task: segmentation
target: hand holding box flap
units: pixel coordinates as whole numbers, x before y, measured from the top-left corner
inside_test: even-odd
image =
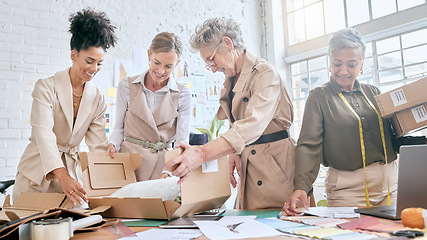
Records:
[[[165,164],[179,156],[183,151],[183,149],[181,148],[176,148],[170,151],[167,151],[165,154]],[[178,166],[179,165],[174,165],[169,169],[167,169],[168,171],[173,172]]]
[[[231,191],[229,179],[229,174],[228,159],[226,156],[218,159],[217,162],[218,171],[210,172],[203,172],[202,166],[191,172],[189,176],[181,185],[181,206],[177,209],[173,215],[173,217],[181,217],[193,213],[205,211],[220,207],[229,197],[231,195]],[[166,163],[178,156],[183,151],[179,149],[174,149],[174,150],[166,152],[165,157],[165,161]]]

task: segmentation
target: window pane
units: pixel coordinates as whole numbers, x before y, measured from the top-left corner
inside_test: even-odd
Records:
[[[363,72],[366,73],[370,73],[374,71],[373,60],[373,58],[371,57],[369,58],[365,58],[363,65]]]
[[[292,125],[292,130],[294,131],[291,131],[291,135],[295,140],[296,141],[298,140],[300,133],[302,125],[302,122],[300,121],[294,121]],[[297,114],[295,110],[295,119],[297,116]],[[295,103],[294,105],[294,110],[295,108]]]
[[[360,83],[370,84],[373,85],[374,83],[374,77],[372,73],[367,74],[359,75],[359,77],[357,78]]]
[[[367,57],[371,57],[372,55],[372,42],[367,43],[365,44],[366,46],[365,54],[365,58]]]
[[[387,91],[393,90],[400,87],[404,85],[403,82],[396,82],[396,83],[389,85],[384,86],[380,86],[379,88],[381,92],[382,93],[389,92]]]
[[[302,9],[290,14],[288,14],[288,21],[289,41],[290,45],[304,41],[305,41],[305,26],[303,10]]]
[[[299,9],[303,7],[303,1],[299,0],[287,0],[287,12],[289,12]]]
[[[379,70],[389,69],[392,68],[397,67],[402,65],[400,50],[396,52],[391,53],[384,55],[378,56],[378,64]]]
[[[315,88],[316,87],[321,84],[326,83],[328,80],[328,73],[327,69],[323,69],[323,70],[312,72],[310,74],[311,89]]]
[[[329,33],[334,32],[341,29],[345,27],[344,5],[344,4],[343,0],[324,0],[324,9],[325,13],[324,15],[325,19],[326,33]]]
[[[307,40],[324,35],[324,28],[323,11],[322,2],[319,2],[305,8],[306,29],[307,35]]]
[[[318,0],[304,0],[304,6],[307,6],[311,4],[320,1]]]
[[[427,28],[422,30],[421,30],[406,34],[402,35],[402,47],[405,48],[413,46],[418,45],[425,43],[427,43],[427,37],[426,39],[427,33]]]
[[[427,73],[427,63],[423,63],[423,64],[414,65],[414,66],[405,67],[405,74],[407,78],[410,78],[423,73]]]
[[[300,61],[302,62],[298,62],[291,65],[291,76],[296,75],[307,72],[307,61]]]
[[[303,88],[301,89],[293,89],[293,99],[305,98],[308,97],[309,89],[310,88]]]
[[[293,102],[293,106],[295,111],[294,121],[301,121],[303,117],[304,107],[305,109],[305,104],[306,100],[301,100]]]
[[[397,69],[396,69],[385,71],[379,73],[379,82],[381,83],[385,83],[394,81],[401,80],[403,79],[403,75],[402,70],[403,69],[399,68]]]
[[[427,61],[427,55],[426,57],[427,51],[427,45],[423,45],[421,46],[412,48],[404,50],[403,51],[403,56],[405,65]]]
[[[401,11],[415,6],[420,5],[425,3],[425,0],[398,0],[398,10]]]
[[[326,56],[322,56],[322,57],[315,58],[308,61],[309,69],[311,71],[327,67],[327,63]]]
[[[390,38],[389,38],[379,41],[376,42],[377,54],[382,54],[388,52],[394,51],[400,49],[400,45],[399,38],[398,36]]]
[[[396,12],[397,11],[396,4],[395,0],[372,0],[371,3],[373,19],[379,18]]]
[[[307,88],[309,87],[307,74],[302,74],[304,75],[300,75],[292,77],[292,88]]]
[[[369,13],[368,0],[346,0],[346,7],[348,20],[348,24],[349,26],[353,26],[370,20]]]

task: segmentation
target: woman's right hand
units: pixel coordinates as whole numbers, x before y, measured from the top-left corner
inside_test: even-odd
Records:
[[[74,204],[72,205],[76,205],[75,199],[76,200],[82,205],[84,200],[88,204],[88,200],[86,196],[86,192],[85,190],[80,183],[69,175],[66,169],[62,167],[63,168],[59,168],[52,171],[55,176],[58,180],[61,185],[63,191],[67,196],[69,200]]]
[[[230,154],[229,157],[229,166],[230,182],[234,189],[237,185],[237,181],[234,175],[234,169],[236,169],[239,176],[241,176],[241,163],[240,158],[238,155],[234,154]]]
[[[301,213],[301,211],[297,209],[297,204],[300,202],[302,202],[305,209],[309,211],[309,207],[307,193],[303,190],[295,190],[291,195],[287,202],[285,202],[283,207],[282,210],[289,216],[294,216]]]
[[[108,152],[111,158],[115,158],[116,148],[114,145],[115,144],[109,143],[111,144],[108,144],[107,150],[107,154]]]

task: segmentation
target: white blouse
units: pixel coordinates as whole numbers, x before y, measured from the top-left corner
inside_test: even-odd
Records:
[[[116,105],[116,116],[114,120],[115,122],[114,128],[110,137],[109,142],[115,145],[118,152],[125,136],[124,131],[124,118],[129,105],[129,85],[128,78],[125,78],[120,81],[118,85]],[[177,118],[176,136],[175,134],[176,143],[183,141],[188,143],[189,139],[189,127],[191,108],[191,91],[186,87],[184,87],[180,95],[178,103],[178,113],[180,114]],[[169,79],[167,85],[157,91],[153,92],[145,87],[144,82],[144,78],[148,72],[147,70],[146,72],[140,75],[133,83],[139,82],[142,84],[146,98],[147,104],[151,112],[155,111],[162,101],[167,92],[171,90],[179,91],[178,87],[174,79]]]

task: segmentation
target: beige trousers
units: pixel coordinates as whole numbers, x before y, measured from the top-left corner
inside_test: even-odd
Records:
[[[347,171],[339,170],[329,167],[325,181],[327,199],[329,206],[334,207],[366,206],[365,187],[364,178],[364,172],[363,168],[352,171]],[[387,195],[388,191],[387,176],[389,180],[391,204],[396,204],[397,198],[398,165],[398,160],[395,160],[387,165],[383,163],[377,162],[370,165],[365,168],[366,174],[366,180],[370,204],[371,206],[380,205],[387,205]]]

